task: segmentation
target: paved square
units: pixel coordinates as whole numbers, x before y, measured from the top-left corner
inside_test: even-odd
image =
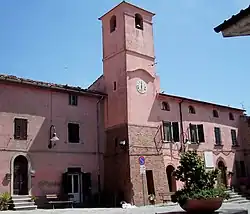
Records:
[[[81,209],[76,209],[78,208],[72,209],[58,209],[44,210],[40,209],[28,211],[6,211],[3,213],[7,214],[8,213],[15,214],[19,213],[24,214],[54,214],[86,214],[84,213],[93,214],[150,214],[170,212],[178,211],[182,211],[182,209],[177,205],[173,205],[175,206],[171,206],[157,207],[153,206],[134,208],[127,209],[115,208],[105,208]],[[238,209],[243,210],[241,209],[246,209],[250,212],[250,203],[241,204],[231,203],[227,203],[223,205],[221,209]]]

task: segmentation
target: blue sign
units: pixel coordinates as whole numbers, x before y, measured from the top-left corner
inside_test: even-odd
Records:
[[[140,156],[139,159],[139,164],[141,165],[145,165],[145,158],[142,156]]]

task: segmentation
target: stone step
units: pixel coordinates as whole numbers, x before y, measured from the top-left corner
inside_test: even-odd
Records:
[[[250,201],[247,199],[243,200],[242,200],[237,203],[241,204],[246,203],[250,203]]]
[[[28,198],[32,197],[29,195],[14,195],[13,194],[12,199]]]
[[[15,205],[14,210],[33,210],[37,209],[37,206],[35,205],[28,205],[24,206],[18,206],[16,207]]]
[[[17,202],[13,204],[15,205],[13,206],[17,207],[30,206],[36,205],[35,204],[34,202]]]
[[[12,196],[11,201],[12,199],[12,205],[9,205],[15,210],[33,210],[37,208],[37,205],[36,207],[34,200],[33,202],[31,196],[27,195],[14,195],[16,196]]]
[[[17,198],[13,199],[12,197],[12,199],[13,202],[22,202],[23,200],[23,202],[27,201],[31,201],[31,198],[27,198],[29,197],[25,198]]]

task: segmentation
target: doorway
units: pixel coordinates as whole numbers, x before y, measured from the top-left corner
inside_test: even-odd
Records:
[[[218,164],[218,169],[220,170],[219,179],[218,178],[219,183],[225,185],[223,186],[227,187],[227,182],[226,167],[223,161],[219,161]]]
[[[146,170],[146,177],[147,183],[148,195],[152,195],[151,194],[155,195],[155,189],[154,185],[153,172],[152,170]]]
[[[169,192],[176,192],[176,180],[173,174],[173,173],[175,169],[172,165],[168,165],[166,169],[167,178],[169,187]]]
[[[18,155],[14,160],[14,164],[13,175],[14,175],[13,182],[13,194],[16,195],[28,195],[28,162],[27,158],[22,155]]]
[[[72,200],[76,203],[80,203],[80,174],[70,174],[66,175],[68,176],[68,194],[71,200]]]

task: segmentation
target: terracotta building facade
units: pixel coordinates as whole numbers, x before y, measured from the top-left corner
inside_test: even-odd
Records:
[[[12,76],[0,76],[1,91],[0,98],[5,101],[0,103],[0,180],[0,192],[8,191],[13,195],[33,195],[41,199],[47,194],[65,194],[77,203],[85,203],[96,195],[104,195],[106,205],[116,206],[123,200],[138,205],[148,204],[148,195],[155,194],[157,203],[170,199],[170,195],[183,185],[175,181],[172,175],[173,170],[178,166],[180,153],[190,149],[194,149],[204,156],[209,167],[216,167],[222,170],[221,182],[229,186],[228,173],[235,172],[232,179],[233,185],[237,185],[239,178],[247,178],[249,170],[245,165],[246,156],[244,151],[249,137],[248,118],[244,115],[244,110],[162,93],[160,89],[160,79],[155,70],[155,59],[153,33],[153,13],[124,1],[99,18],[102,24],[103,58],[103,74],[87,89],[46,83],[19,78]],[[146,163],[141,167],[139,161],[143,157]]]

